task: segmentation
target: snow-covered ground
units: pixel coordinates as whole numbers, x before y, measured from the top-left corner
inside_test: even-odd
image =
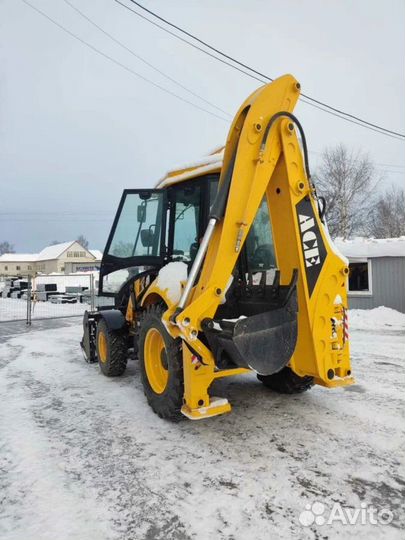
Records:
[[[159,419],[147,405],[142,391],[137,361],[130,361],[126,374],[121,379],[106,379],[95,365],[86,365],[80,353],[81,323],[70,320],[63,328],[31,330],[5,340],[0,347],[0,540],[77,540],[190,539],[215,540],[356,538],[361,539],[403,539],[405,482],[404,469],[404,427],[405,316],[379,308],[371,312],[351,312],[352,363],[357,385],[343,389],[329,390],[319,387],[299,396],[280,396],[264,388],[252,374],[217,382],[214,394],[229,398],[234,410],[228,415],[197,422],[169,423]],[[389,525],[340,523],[303,526],[298,517],[314,501],[326,505],[325,517],[335,503],[358,510],[361,504],[392,511],[395,517]]]

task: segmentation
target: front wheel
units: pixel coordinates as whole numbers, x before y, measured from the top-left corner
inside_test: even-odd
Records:
[[[267,387],[279,393],[288,394],[292,394],[301,393],[310,389],[314,385],[313,378],[309,376],[301,377],[296,374],[288,367],[285,367],[277,373],[267,376],[257,374],[257,378]]]
[[[97,327],[96,342],[98,362],[101,370],[103,374],[109,377],[113,377],[122,375],[126,369],[128,353],[128,349],[126,337],[122,332],[110,330],[105,322],[102,318],[98,323]]]
[[[162,418],[177,421],[182,418],[181,411],[184,392],[181,340],[172,338],[167,331],[162,321],[164,310],[161,306],[149,306],[145,312],[141,320],[139,334],[139,357],[142,383],[147,400],[153,411]]]

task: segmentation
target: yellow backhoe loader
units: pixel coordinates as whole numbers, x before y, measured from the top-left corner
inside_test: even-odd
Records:
[[[160,417],[173,420],[181,418],[200,419],[229,412],[231,408],[227,398],[210,396],[210,387],[216,379],[253,371],[264,385],[278,392],[295,393],[307,390],[315,384],[332,387],[352,384],[347,321],[347,295],[348,261],[334,248],[325,223],[325,202],[317,194],[310,175],[306,142],[302,127],[292,112],[300,94],[300,85],[292,75],[285,75],[255,91],[241,106],[231,126],[225,148],[186,168],[170,172],[154,189],[130,189],[124,191],[105,249],[100,270],[99,297],[111,297],[111,304],[85,314],[82,348],[88,362],[98,362],[103,374],[117,377],[124,372],[131,348],[138,358],[144,391],[149,404]]]

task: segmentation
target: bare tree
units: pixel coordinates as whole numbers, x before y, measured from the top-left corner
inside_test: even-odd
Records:
[[[78,236],[76,240],[80,245],[86,249],[88,249],[89,245],[89,243],[85,236],[81,234],[81,235]]]
[[[0,242],[0,255],[7,253],[15,253],[14,248],[14,246],[7,241],[2,241],[4,242]]]
[[[369,225],[369,234],[377,238],[384,238],[397,237],[405,235],[405,194],[404,190],[393,185],[388,189],[384,193],[380,195],[375,204],[372,213],[372,218]]]
[[[347,238],[356,233],[365,233],[365,225],[368,221],[373,198],[373,190],[375,183],[375,168],[367,155],[350,151],[342,144],[334,148],[325,150],[322,155],[322,163],[314,179],[319,194],[325,197],[327,205],[327,222],[331,236]]]

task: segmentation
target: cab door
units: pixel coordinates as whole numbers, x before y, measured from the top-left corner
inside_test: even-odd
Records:
[[[153,189],[128,189],[123,192],[113,224],[106,245],[101,263],[99,291],[104,295],[112,294],[118,290],[121,284],[133,274],[143,270],[138,267],[159,267],[163,265],[167,257],[166,238],[166,220],[167,210],[166,191]]]

